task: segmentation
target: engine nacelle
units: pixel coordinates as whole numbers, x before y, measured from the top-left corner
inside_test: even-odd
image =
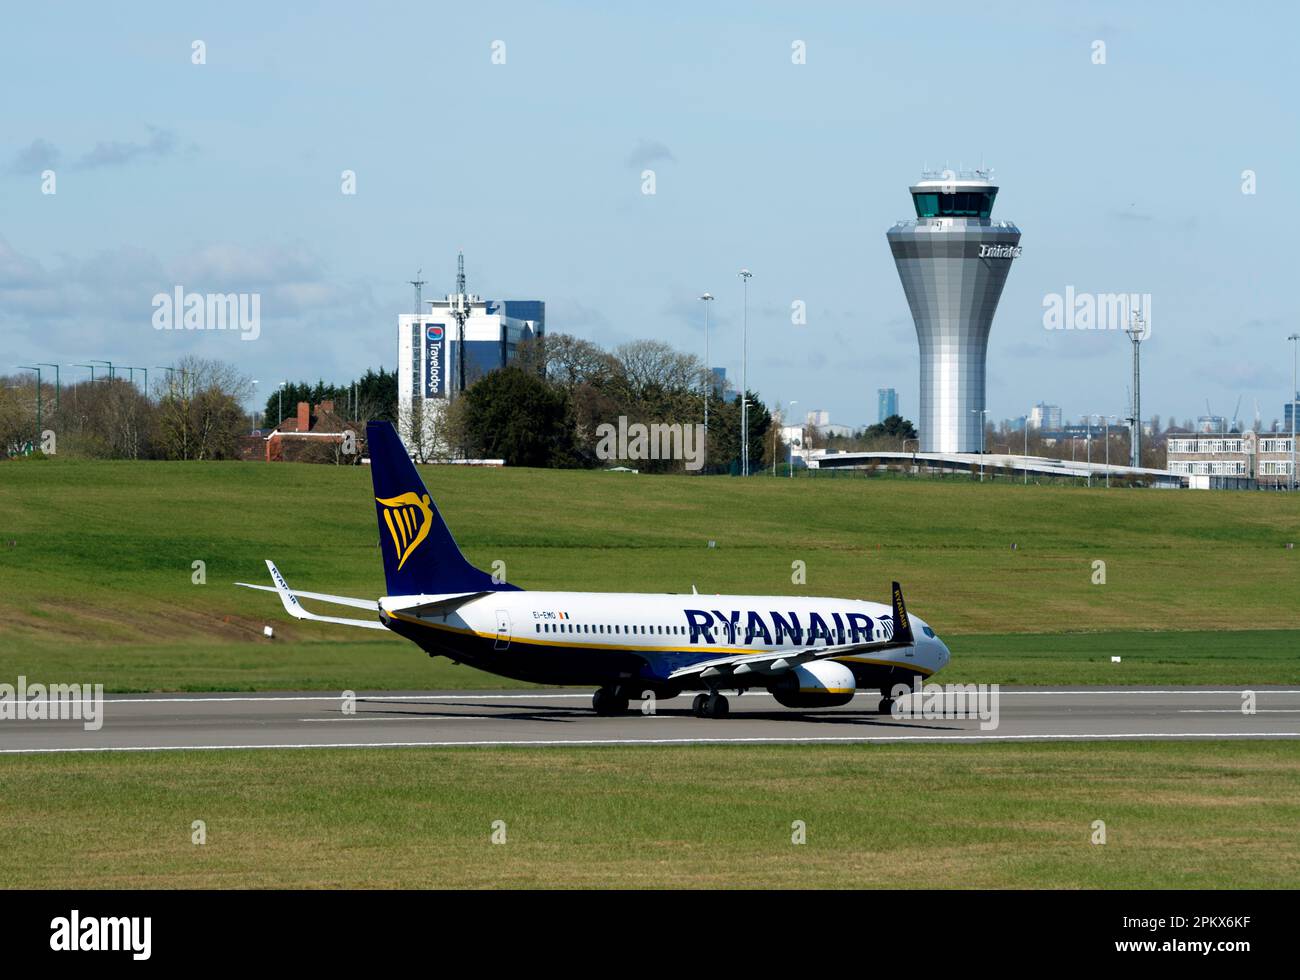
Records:
[[[852,671],[842,664],[827,660],[823,660],[795,666],[768,689],[782,706],[793,708],[810,707],[833,707],[849,703],[854,695],[856,686]]]

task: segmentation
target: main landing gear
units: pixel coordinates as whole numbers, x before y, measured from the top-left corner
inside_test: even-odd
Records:
[[[891,697],[886,696],[881,698],[876,709],[876,713],[882,715],[891,714],[895,699]]]
[[[591,698],[591,707],[595,709],[595,714],[607,717],[627,714],[629,701],[627,695],[621,693],[615,688],[601,688]]]
[[[729,700],[717,691],[706,693],[699,693],[694,699],[692,706],[693,713],[696,717],[720,719],[727,717],[729,710]]]
[[[604,687],[597,690],[593,697],[593,708],[598,716],[614,716],[624,714],[628,711],[630,702],[628,697],[620,693],[616,688]]]

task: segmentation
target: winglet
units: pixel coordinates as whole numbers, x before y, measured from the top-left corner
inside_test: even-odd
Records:
[[[366,620],[318,615],[304,609],[282,575],[272,561],[265,560],[277,592],[287,613],[295,619],[330,623],[382,630],[389,629],[384,623],[378,620]],[[326,601],[332,601],[343,597],[324,597]],[[356,604],[354,601],[344,604]]]
[[[299,604],[279,570],[271,560],[267,559],[266,564],[285,609],[290,616],[301,619],[306,618],[305,612]]]
[[[901,645],[913,645],[914,639],[909,618],[905,607],[901,585],[895,581],[892,586],[893,631],[892,642]]]

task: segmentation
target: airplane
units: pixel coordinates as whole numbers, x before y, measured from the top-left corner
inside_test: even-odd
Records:
[[[950,651],[929,625],[906,610],[900,585],[894,581],[890,605],[844,598],[724,595],[668,594],[527,591],[474,567],[464,558],[391,423],[372,420],[366,429],[387,596],[374,600],[291,589],[272,560],[265,561],[274,585],[235,584],[278,594],[287,613],[296,619],[390,631],[414,642],[430,656],[444,656],[497,675],[550,686],[596,686],[592,707],[598,716],[627,713],[634,698],[672,699],[686,692],[698,692],[691,705],[695,717],[719,719],[729,715],[729,702],[723,691],[767,690],[785,708],[835,707],[849,703],[860,689],[881,691],[876,711],[888,714],[895,698],[946,666]],[[305,610],[303,599],[363,609],[374,615],[365,619],[323,615]]]

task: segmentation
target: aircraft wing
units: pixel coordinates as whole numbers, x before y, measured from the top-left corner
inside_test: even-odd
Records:
[[[796,650],[733,655],[697,663],[670,673],[669,679],[674,680],[694,676],[705,678],[754,674],[779,674],[806,662],[909,646],[913,645],[914,639],[899,583],[894,582],[892,593],[893,614],[889,622],[892,628],[888,637],[881,640],[846,644],[811,646]]]
[[[297,597],[319,600],[335,604],[370,610],[378,612],[378,601],[297,590],[290,589],[290,594]],[[278,593],[279,589],[275,586],[270,586],[238,582],[237,586],[258,590]]]
[[[365,628],[387,630],[386,626],[378,620],[366,620],[318,615],[304,610],[298,601],[299,596],[337,604],[378,611],[378,603],[370,600],[316,593],[295,591],[291,589],[272,561],[265,560],[275,586],[263,586],[244,583],[235,583],[240,586],[267,591],[274,591],[278,593],[287,613],[296,619],[307,620],[354,626]]]

